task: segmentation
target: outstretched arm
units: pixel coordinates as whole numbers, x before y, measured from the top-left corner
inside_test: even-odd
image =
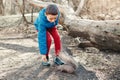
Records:
[[[40,26],[38,30],[38,40],[40,53],[43,55],[47,54],[47,45],[46,32],[46,28],[44,26]]]

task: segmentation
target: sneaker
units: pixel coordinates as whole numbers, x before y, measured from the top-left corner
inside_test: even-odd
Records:
[[[58,65],[63,65],[65,63],[58,57],[57,56],[54,60],[54,62]]]
[[[45,66],[50,66],[50,64],[47,60],[47,62],[42,62],[42,65]]]

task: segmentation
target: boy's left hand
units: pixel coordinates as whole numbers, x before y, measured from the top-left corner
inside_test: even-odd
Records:
[[[46,55],[42,55],[42,61],[47,62],[47,60]]]

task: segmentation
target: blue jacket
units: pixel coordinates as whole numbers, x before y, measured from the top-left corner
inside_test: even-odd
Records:
[[[45,55],[46,53],[47,55],[47,49],[48,51],[47,46],[46,34],[46,30],[49,28],[52,28],[56,26],[58,23],[59,14],[58,13],[58,18],[54,21],[56,22],[52,22],[52,23],[48,21],[46,15],[45,17],[46,8],[43,8],[39,13],[39,15],[35,21],[34,24],[37,31],[38,29],[38,41],[40,53]]]

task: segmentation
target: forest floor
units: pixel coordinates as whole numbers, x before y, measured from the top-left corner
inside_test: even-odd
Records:
[[[41,57],[39,54],[37,39],[37,36],[32,37],[28,36],[33,34],[31,33],[26,36],[22,36],[25,35],[20,31],[17,30],[21,30],[23,29],[19,27],[17,28],[13,27],[15,28],[10,28],[0,29],[0,80],[120,80],[120,55],[118,52],[104,51],[100,51],[97,49],[92,47],[84,48],[86,49],[78,48],[75,39],[70,37],[71,36],[67,36],[66,31],[60,31],[61,38],[64,37],[63,44],[67,46],[67,47],[70,51],[71,54],[72,52],[72,57],[78,62],[80,63],[78,72],[77,72],[74,74],[65,73],[65,72],[56,71],[54,67],[43,67],[41,64]],[[51,61],[51,64],[53,59],[51,55],[50,59]],[[53,53],[52,49],[51,52],[52,53]]]

